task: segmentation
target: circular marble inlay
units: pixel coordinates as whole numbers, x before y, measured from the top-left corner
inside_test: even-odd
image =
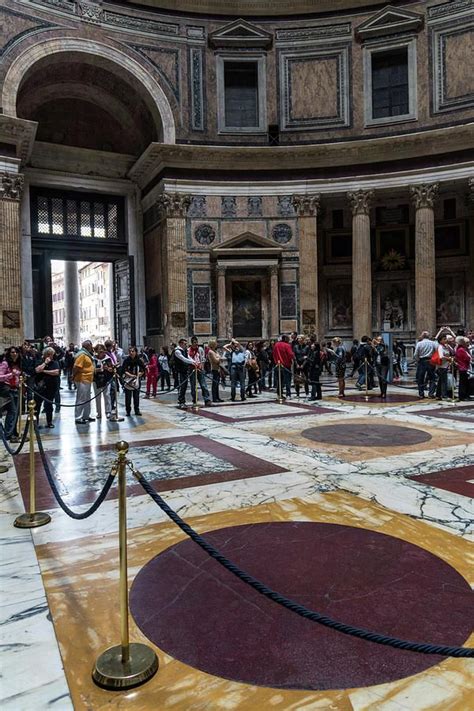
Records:
[[[367,402],[365,394],[360,393],[348,394],[345,395],[344,400],[358,402],[378,404],[382,403],[395,403],[414,402],[420,399],[415,395],[411,395],[403,393],[388,393],[385,399],[382,399],[379,393],[369,392],[368,396],[369,400]]]
[[[304,619],[265,598],[229,573],[187,538],[162,552],[141,569],[131,588],[130,607],[135,620],[144,634],[163,651],[184,663],[215,676],[250,684],[289,689],[339,689],[385,683],[418,673],[443,660],[439,657],[406,652],[355,639]],[[445,562],[426,550],[397,538],[365,529],[333,524],[305,522],[270,522],[225,528],[205,533],[205,538],[231,560],[273,589],[312,609],[353,625],[410,640],[459,645],[464,643],[472,630],[474,611],[473,595],[465,579]]]
[[[215,230],[211,225],[207,224],[200,224],[195,230],[194,235],[197,242],[202,245],[210,245],[215,239]]]
[[[272,235],[274,240],[280,244],[284,244],[288,243],[291,239],[293,234],[291,226],[285,223],[280,223],[275,225],[272,231]]]
[[[340,424],[327,425],[309,428],[301,432],[302,436],[313,441],[340,445],[366,447],[377,446],[397,446],[417,444],[431,440],[432,436],[428,433],[418,429],[400,426],[368,423]]]

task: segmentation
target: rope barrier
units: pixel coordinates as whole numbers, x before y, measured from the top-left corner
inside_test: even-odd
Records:
[[[202,537],[173,510],[154,490],[138,470],[128,461],[129,467],[145,491],[168,517],[193,541],[231,573],[261,594],[302,617],[345,634],[379,644],[407,651],[460,658],[474,658],[474,648],[464,647],[456,647],[414,642],[400,639],[349,625],[333,619],[318,612],[305,607],[269,588],[263,583],[230,561]]]
[[[27,438],[29,423],[26,419],[25,424],[19,445],[15,450],[11,448],[5,434],[4,426],[0,422],[0,437],[4,446],[7,451],[11,456],[15,456],[19,454],[23,448]]]
[[[34,426],[35,434],[42,463],[50,486],[54,496],[59,506],[67,515],[76,520],[83,520],[93,515],[103,502],[108,494],[113,483],[117,472],[115,464],[113,467],[99,495],[96,500],[89,509],[81,513],[77,513],[71,510],[63,500],[60,494],[52,474],[46,457],[41,438],[37,425]]]
[[[99,392],[87,400],[79,403],[65,403],[61,402],[60,405],[61,408],[66,407],[74,408],[76,407],[80,407],[91,402],[99,397],[102,392],[104,388],[102,388]],[[52,400],[46,397],[38,391],[34,390],[33,386],[26,385],[27,390],[34,395],[35,395],[40,399],[53,405],[55,405],[55,400]]]

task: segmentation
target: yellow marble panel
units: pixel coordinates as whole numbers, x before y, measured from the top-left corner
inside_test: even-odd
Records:
[[[81,540],[38,546],[37,551],[75,710],[87,711],[111,708],[125,708],[137,711],[156,709],[194,710],[215,709],[236,709],[248,711],[275,709],[282,711],[305,709],[327,711],[392,711],[414,709],[466,711],[474,688],[468,660],[448,659],[424,672],[398,681],[366,688],[318,692],[312,691],[278,690],[242,684],[215,677],[183,664],[155,647],[161,664],[158,674],[144,686],[125,693],[110,692],[97,688],[91,680],[91,669],[98,654],[106,647],[119,642],[118,591],[118,555],[116,534],[100,537],[85,537]],[[344,524],[378,531],[418,545],[443,559],[468,580],[474,569],[469,560],[472,551],[466,540],[343,492],[318,494],[313,500],[294,499],[272,504],[193,518],[188,521],[201,533],[222,527],[270,521],[302,520]],[[160,552],[184,538],[173,524],[163,523],[129,531],[129,575],[130,583],[143,565]],[[131,640],[149,642],[130,619]],[[474,635],[465,643],[473,644]]]
[[[458,97],[467,95],[474,92],[474,31],[467,31],[460,34],[446,36],[446,43],[445,69],[446,73],[446,94],[449,99],[453,99]]]
[[[337,116],[338,112],[337,100],[338,92],[338,63],[336,58],[327,59],[315,58],[310,60],[291,63],[291,120],[331,117]]]

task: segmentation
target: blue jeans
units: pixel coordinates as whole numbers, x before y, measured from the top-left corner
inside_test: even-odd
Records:
[[[5,435],[7,438],[11,436],[15,433],[16,418],[18,409],[18,401],[19,395],[17,390],[11,389],[9,394],[10,396],[10,403],[6,407],[6,416],[4,428],[5,432]]]
[[[436,388],[436,379],[435,368],[430,362],[430,358],[423,358],[418,362],[416,374],[416,379],[418,386],[418,391],[420,396],[424,395],[424,391],[427,384],[428,384],[428,392],[429,396],[434,396]]]
[[[196,382],[196,371],[199,379],[197,381],[200,386],[202,394],[205,401],[206,402],[210,401],[209,391],[206,385],[204,374],[202,371],[197,371],[193,368],[191,372],[190,381],[190,385],[193,402],[195,405],[197,401]]]
[[[240,389],[240,393],[241,399],[245,399],[245,368],[243,364],[231,364],[231,399],[235,399],[237,382],[239,383]]]
[[[277,392],[278,396],[281,397],[283,396],[283,389],[287,397],[291,397],[291,384],[292,374],[291,370],[284,368],[286,367],[281,366],[281,368],[276,368],[275,372]],[[281,378],[279,372],[281,369]],[[280,389],[280,382],[281,384],[281,392]]]

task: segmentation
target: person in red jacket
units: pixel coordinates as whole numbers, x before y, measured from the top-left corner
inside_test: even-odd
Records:
[[[458,392],[459,400],[470,400],[469,391],[469,375],[468,375],[471,365],[471,356],[469,350],[469,340],[463,337],[459,337],[455,353],[455,361],[459,374],[459,390]]]
[[[286,397],[291,397],[291,384],[292,366],[295,355],[292,348],[289,343],[289,337],[284,334],[278,342],[273,346],[273,360],[276,368],[275,375],[278,395],[281,399],[283,396],[282,390],[285,389]],[[281,378],[279,371],[281,369]]]

